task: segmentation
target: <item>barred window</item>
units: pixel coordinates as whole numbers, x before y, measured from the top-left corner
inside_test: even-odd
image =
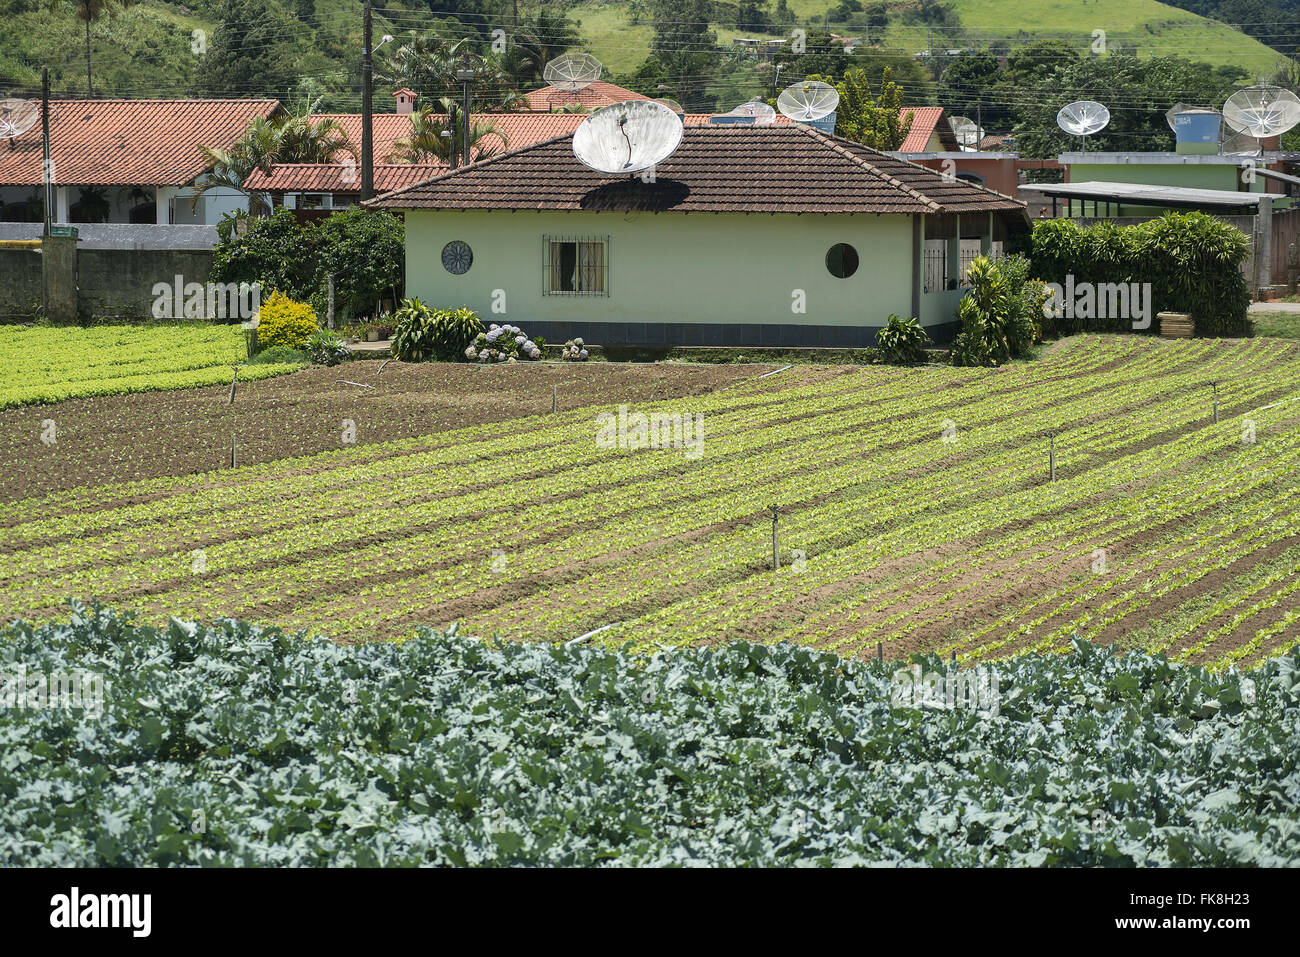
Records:
[[[543,240],[544,262],[544,294],[549,295],[608,295],[608,259],[607,255],[608,237],[567,237],[545,236]]]

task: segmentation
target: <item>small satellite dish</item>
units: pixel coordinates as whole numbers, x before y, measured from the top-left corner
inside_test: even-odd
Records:
[[[21,135],[35,125],[40,115],[40,108],[34,101],[18,99],[2,99],[0,103],[0,139],[11,140]]]
[[[666,106],[680,116],[685,116],[685,109],[674,99],[664,97],[652,101]]]
[[[1234,130],[1259,139],[1280,135],[1300,123],[1300,98],[1289,91],[1276,86],[1260,86],[1239,91],[1230,96],[1224,103],[1223,114],[1224,122]]]
[[[1245,133],[1235,133],[1224,140],[1221,146],[1221,152],[1226,155],[1258,155],[1262,149],[1260,140]]]
[[[1175,124],[1175,116],[1180,113],[1183,113],[1195,108],[1186,103],[1178,102],[1169,110],[1165,114],[1167,123],[1172,131],[1177,132]]]
[[[1103,129],[1110,121],[1110,112],[1103,104],[1093,101],[1075,101],[1060,109],[1057,116],[1057,124],[1064,132],[1082,137],[1083,149],[1086,153],[1086,137]]]
[[[959,145],[964,150],[976,150],[983,137],[983,130],[970,118],[962,116],[953,116],[949,121]]]
[[[634,174],[655,166],[674,153],[680,145],[684,130],[682,121],[667,105],[648,100],[632,100],[604,106],[591,114],[575,130],[572,147],[575,157],[585,166],[599,172],[615,174]]]
[[[603,66],[596,57],[586,53],[566,53],[548,62],[545,66],[543,72],[544,79],[554,87],[571,92],[582,89],[601,78]]]
[[[755,99],[742,104],[731,110],[729,115],[738,116],[753,117],[753,125],[771,125],[775,122],[776,110],[771,106],[761,100]]]
[[[836,90],[828,84],[818,81],[804,81],[793,84],[782,91],[777,100],[778,107],[783,114],[793,120],[804,123],[811,123],[829,115],[837,109],[839,96]]]

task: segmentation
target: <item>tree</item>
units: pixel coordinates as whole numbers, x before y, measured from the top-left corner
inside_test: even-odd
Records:
[[[387,159],[391,162],[406,163],[449,162],[453,156],[462,156],[464,125],[457,121],[454,128],[452,118],[456,111],[456,104],[449,97],[439,101],[440,114],[423,108],[412,115],[412,132],[408,137],[394,142],[393,149]],[[487,158],[508,147],[508,140],[504,132],[496,125],[488,121],[476,121],[470,127],[471,161]],[[490,142],[488,138],[495,138],[498,142]]]
[[[839,41],[826,31],[809,31],[805,37],[802,51],[795,50],[793,41],[787,42],[784,48],[775,55],[774,61],[782,67],[781,76],[793,82],[812,75],[839,79],[850,66],[850,58]]]
[[[71,7],[77,20],[81,21],[85,30],[85,52],[87,76],[87,95],[93,96],[91,68],[91,44],[90,29],[91,23],[106,17],[112,17],[133,4],[136,0],[51,0],[49,8],[54,9],[67,5]]]
[[[654,35],[651,46],[652,56],[663,69],[669,87],[683,107],[692,112],[707,112],[715,108],[717,97],[706,92],[711,70],[716,57],[717,34],[708,28],[713,4],[708,0],[654,0]]]
[[[222,0],[218,24],[196,71],[193,84],[197,94],[208,96],[285,96],[298,80],[298,45],[292,38],[303,35],[302,25],[294,18],[285,16],[257,0]]]
[[[835,128],[836,134],[882,151],[897,150],[905,139],[911,124],[911,113],[902,113],[903,90],[892,79],[891,71],[886,67],[881,83],[879,96],[873,95],[868,77],[861,69],[849,70],[841,81],[835,82],[823,77],[812,76],[808,78],[832,83],[840,95]]]
[[[228,151],[201,145],[200,151],[212,168],[208,177],[195,185],[191,206],[196,208],[200,197],[211,189],[223,187],[247,193],[251,212],[256,217],[270,212],[270,201],[264,193],[245,190],[244,184],[253,171],[259,169],[269,174],[276,163],[334,163],[341,152],[356,157],[356,150],[348,141],[344,130],[334,119],[325,120],[307,115],[286,115],[274,119],[254,118],[245,133]]]
[[[1010,121],[1010,111],[998,104],[999,97],[991,95],[1000,76],[999,60],[987,51],[966,52],[948,59],[940,80],[940,101],[951,115],[966,114],[973,118],[979,115],[985,125],[998,125]]]
[[[407,87],[428,98],[458,95],[462,84],[456,77],[457,70],[472,69],[476,75],[471,91],[491,109],[519,109],[527,100],[517,88],[507,59],[494,53],[482,54],[474,51],[469,38],[452,41],[431,32],[399,47],[381,66],[377,74],[381,81],[391,84],[394,88]]]

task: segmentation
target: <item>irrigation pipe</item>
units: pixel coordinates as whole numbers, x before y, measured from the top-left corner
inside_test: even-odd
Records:
[[[566,648],[574,646],[602,632],[623,624],[623,622],[619,621],[601,627],[570,640],[565,643]]]

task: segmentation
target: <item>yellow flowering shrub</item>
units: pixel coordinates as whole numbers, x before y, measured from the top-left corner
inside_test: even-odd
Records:
[[[257,332],[258,349],[282,345],[297,349],[301,349],[320,328],[313,308],[308,304],[295,301],[277,290],[261,304]]]

